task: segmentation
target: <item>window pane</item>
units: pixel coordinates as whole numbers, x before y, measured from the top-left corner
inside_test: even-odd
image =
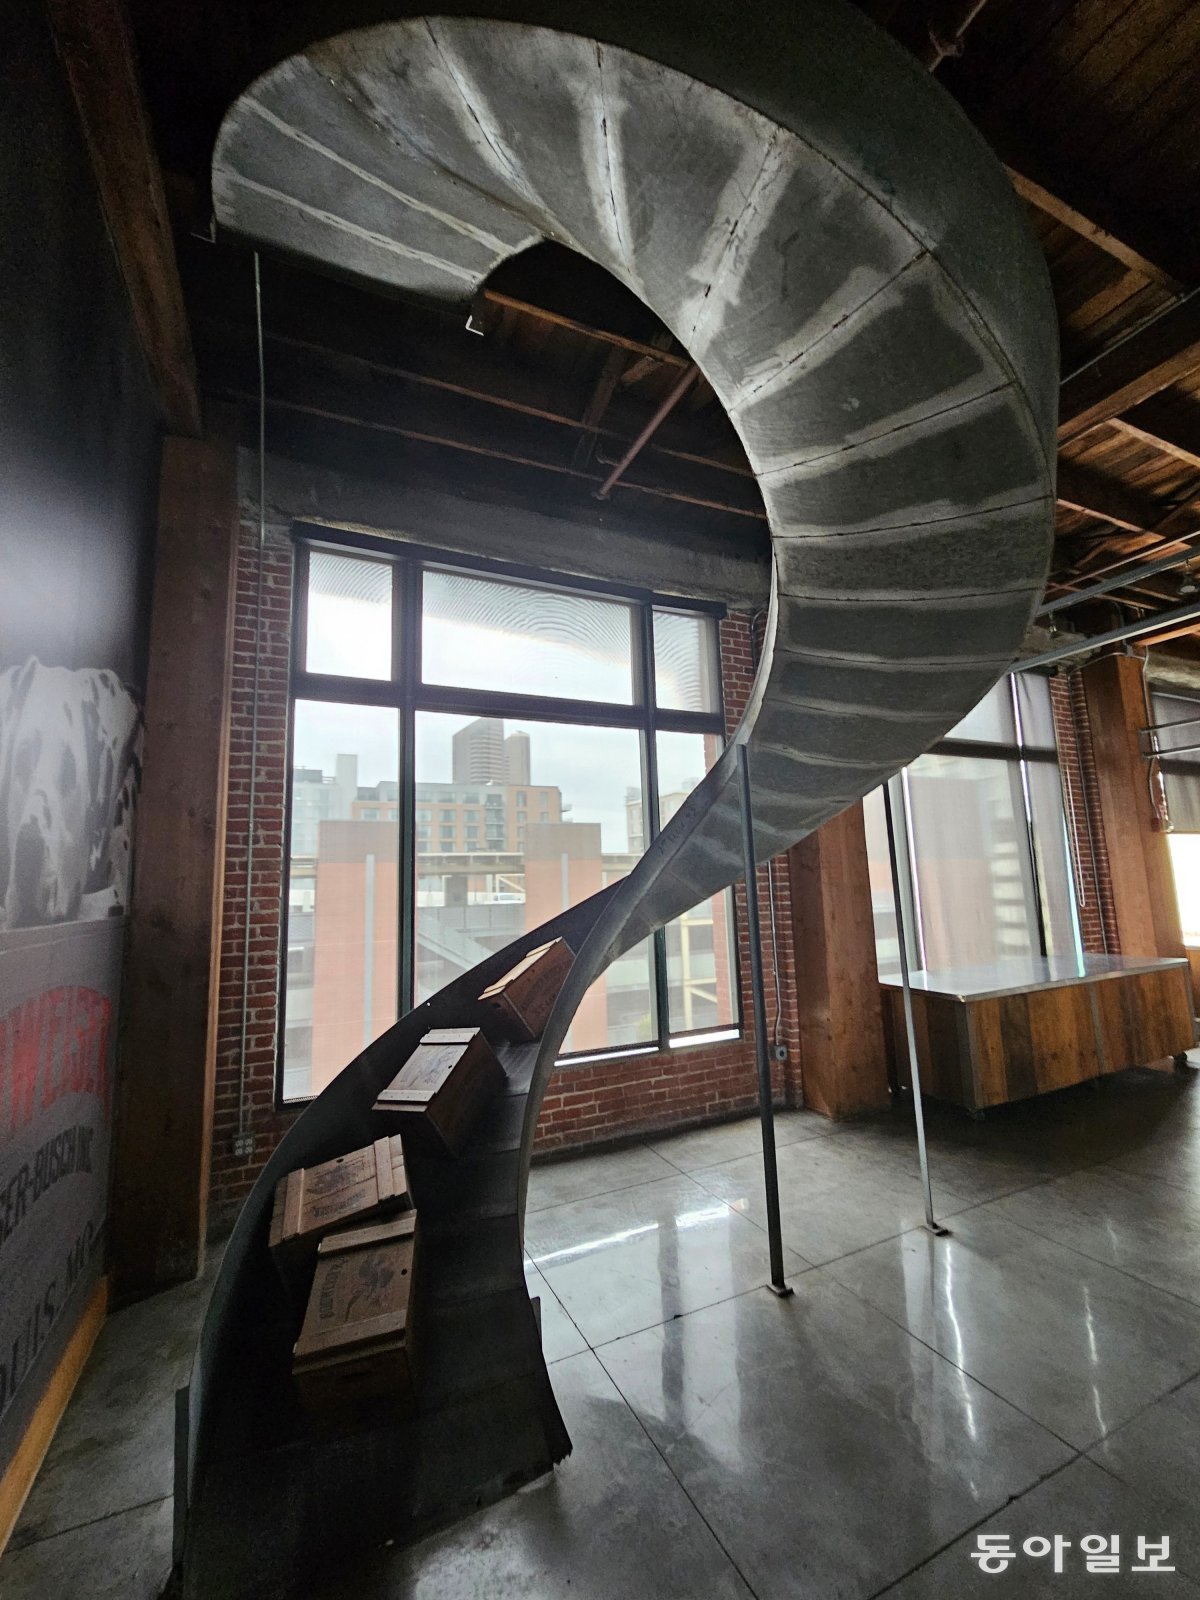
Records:
[[[863,806],[869,877],[878,971],[882,977],[900,972],[900,953],[885,812],[882,788],[877,788],[864,797]]]
[[[390,678],[392,670],[392,566],[388,562],[312,549],[309,553],[309,579],[305,667],[309,672],[377,679]]]
[[[1081,942],[1076,915],[1073,873],[1066,830],[1066,819],[1058,764],[1041,761],[1030,761],[1025,764],[1029,784],[1035,855],[1048,955],[1068,956],[1081,954]]]
[[[667,925],[665,930],[669,1008],[669,1028],[672,1035],[731,1027],[737,1024],[738,1012],[731,892],[725,891],[708,899]],[[725,743],[719,735],[668,732],[657,734],[660,825],[665,825],[719,757]]]
[[[1057,750],[1049,679],[1038,674],[1029,673],[1015,675],[1021,721],[1022,741],[1025,749]]]
[[[1186,751],[1185,759],[1200,763],[1200,753],[1194,747],[1200,745],[1200,699],[1193,699],[1182,696],[1166,695],[1157,692],[1151,697],[1153,720],[1157,730],[1157,747],[1164,754],[1176,750]]]
[[[1171,829],[1180,833],[1200,833],[1200,747],[1200,699],[1156,694],[1152,698],[1153,720],[1157,728],[1157,747],[1164,754],[1161,769]],[[1172,757],[1171,751],[1183,752]]]
[[[908,785],[926,968],[937,970],[1041,955],[1018,762],[926,754],[908,770]]]
[[[1010,745],[1016,745],[1016,735],[1008,677],[1004,676],[963,719],[944,736],[948,740],[979,742]]]
[[[1200,833],[1180,834],[1172,833],[1168,838],[1183,933],[1184,943],[1190,946],[1200,946]]]
[[[499,581],[456,572],[427,569],[423,581],[422,672],[425,683],[629,705],[634,702],[632,656],[632,607],[620,602]]]
[[[288,892],[284,1062],[284,1099],[316,1094],[368,1044],[396,1020],[398,864],[398,714],[396,710],[301,701],[295,704],[291,832]]]
[[[498,724],[502,749],[514,735],[521,740],[523,775],[520,784],[502,779],[471,779],[473,745],[460,736],[481,719],[422,712],[416,718],[416,804],[439,811],[439,839],[419,845],[416,894],[416,998],[419,1002],[505,944],[627,874],[642,851],[631,839],[641,820],[641,736],[635,731],[531,722]],[[650,1042],[656,1035],[649,945],[623,956],[585,997],[565,1046],[570,1052]]]
[[[713,618],[693,613],[680,613],[655,609],[654,615],[655,695],[659,708],[713,713],[719,710],[717,647],[717,628]]]

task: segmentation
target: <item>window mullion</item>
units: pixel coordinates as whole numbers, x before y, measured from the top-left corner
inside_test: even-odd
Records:
[[[400,707],[399,819],[400,823],[398,889],[398,971],[397,1014],[404,1015],[414,1004],[415,979],[416,899],[415,754],[415,687],[419,677],[420,652],[421,570],[415,561],[398,561],[395,567],[398,603],[394,608],[396,639],[393,659],[399,671]]]
[[[657,721],[653,607],[648,604],[639,608],[640,628],[636,641],[635,661],[644,715],[643,841],[646,849],[650,848],[660,831],[657,747]],[[670,1033],[669,994],[665,927],[654,929],[651,939],[656,1017],[656,1037],[659,1050],[667,1049]]]

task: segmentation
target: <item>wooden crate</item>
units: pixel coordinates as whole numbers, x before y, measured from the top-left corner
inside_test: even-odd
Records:
[[[511,970],[481,993],[480,1005],[502,1038],[527,1043],[540,1037],[574,959],[570,949],[561,938],[531,951]]]
[[[312,1288],[301,1333],[294,1348],[293,1374],[304,1409],[323,1416],[354,1411],[362,1401],[387,1402],[402,1414],[411,1414],[415,1397],[414,1281],[417,1269],[417,1214],[411,1211],[386,1221],[349,1229],[328,1236],[320,1243]]]
[[[406,1135],[430,1136],[451,1155],[460,1154],[476,1120],[490,1099],[504,1087],[505,1076],[484,1034],[479,1029],[432,1029],[423,1038],[396,1077],[375,1102],[375,1110],[397,1116]]]
[[[276,1185],[269,1241],[278,1263],[289,1268],[310,1261],[322,1239],[334,1229],[353,1223],[364,1223],[410,1205],[401,1139],[394,1135],[320,1165],[291,1172]]]

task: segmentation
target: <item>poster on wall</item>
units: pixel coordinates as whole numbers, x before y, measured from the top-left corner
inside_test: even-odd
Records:
[[[0,670],[0,1462],[10,1453],[102,1267],[110,1150],[116,1022],[131,871],[132,835],[141,763],[141,718],[136,698],[111,670],[49,665],[31,656]]]

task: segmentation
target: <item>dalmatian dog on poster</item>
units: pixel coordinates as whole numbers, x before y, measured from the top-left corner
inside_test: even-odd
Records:
[[[122,915],[128,904],[135,804],[141,771],[142,724],[135,700],[111,670],[46,666],[33,657],[0,673],[0,931]]]

